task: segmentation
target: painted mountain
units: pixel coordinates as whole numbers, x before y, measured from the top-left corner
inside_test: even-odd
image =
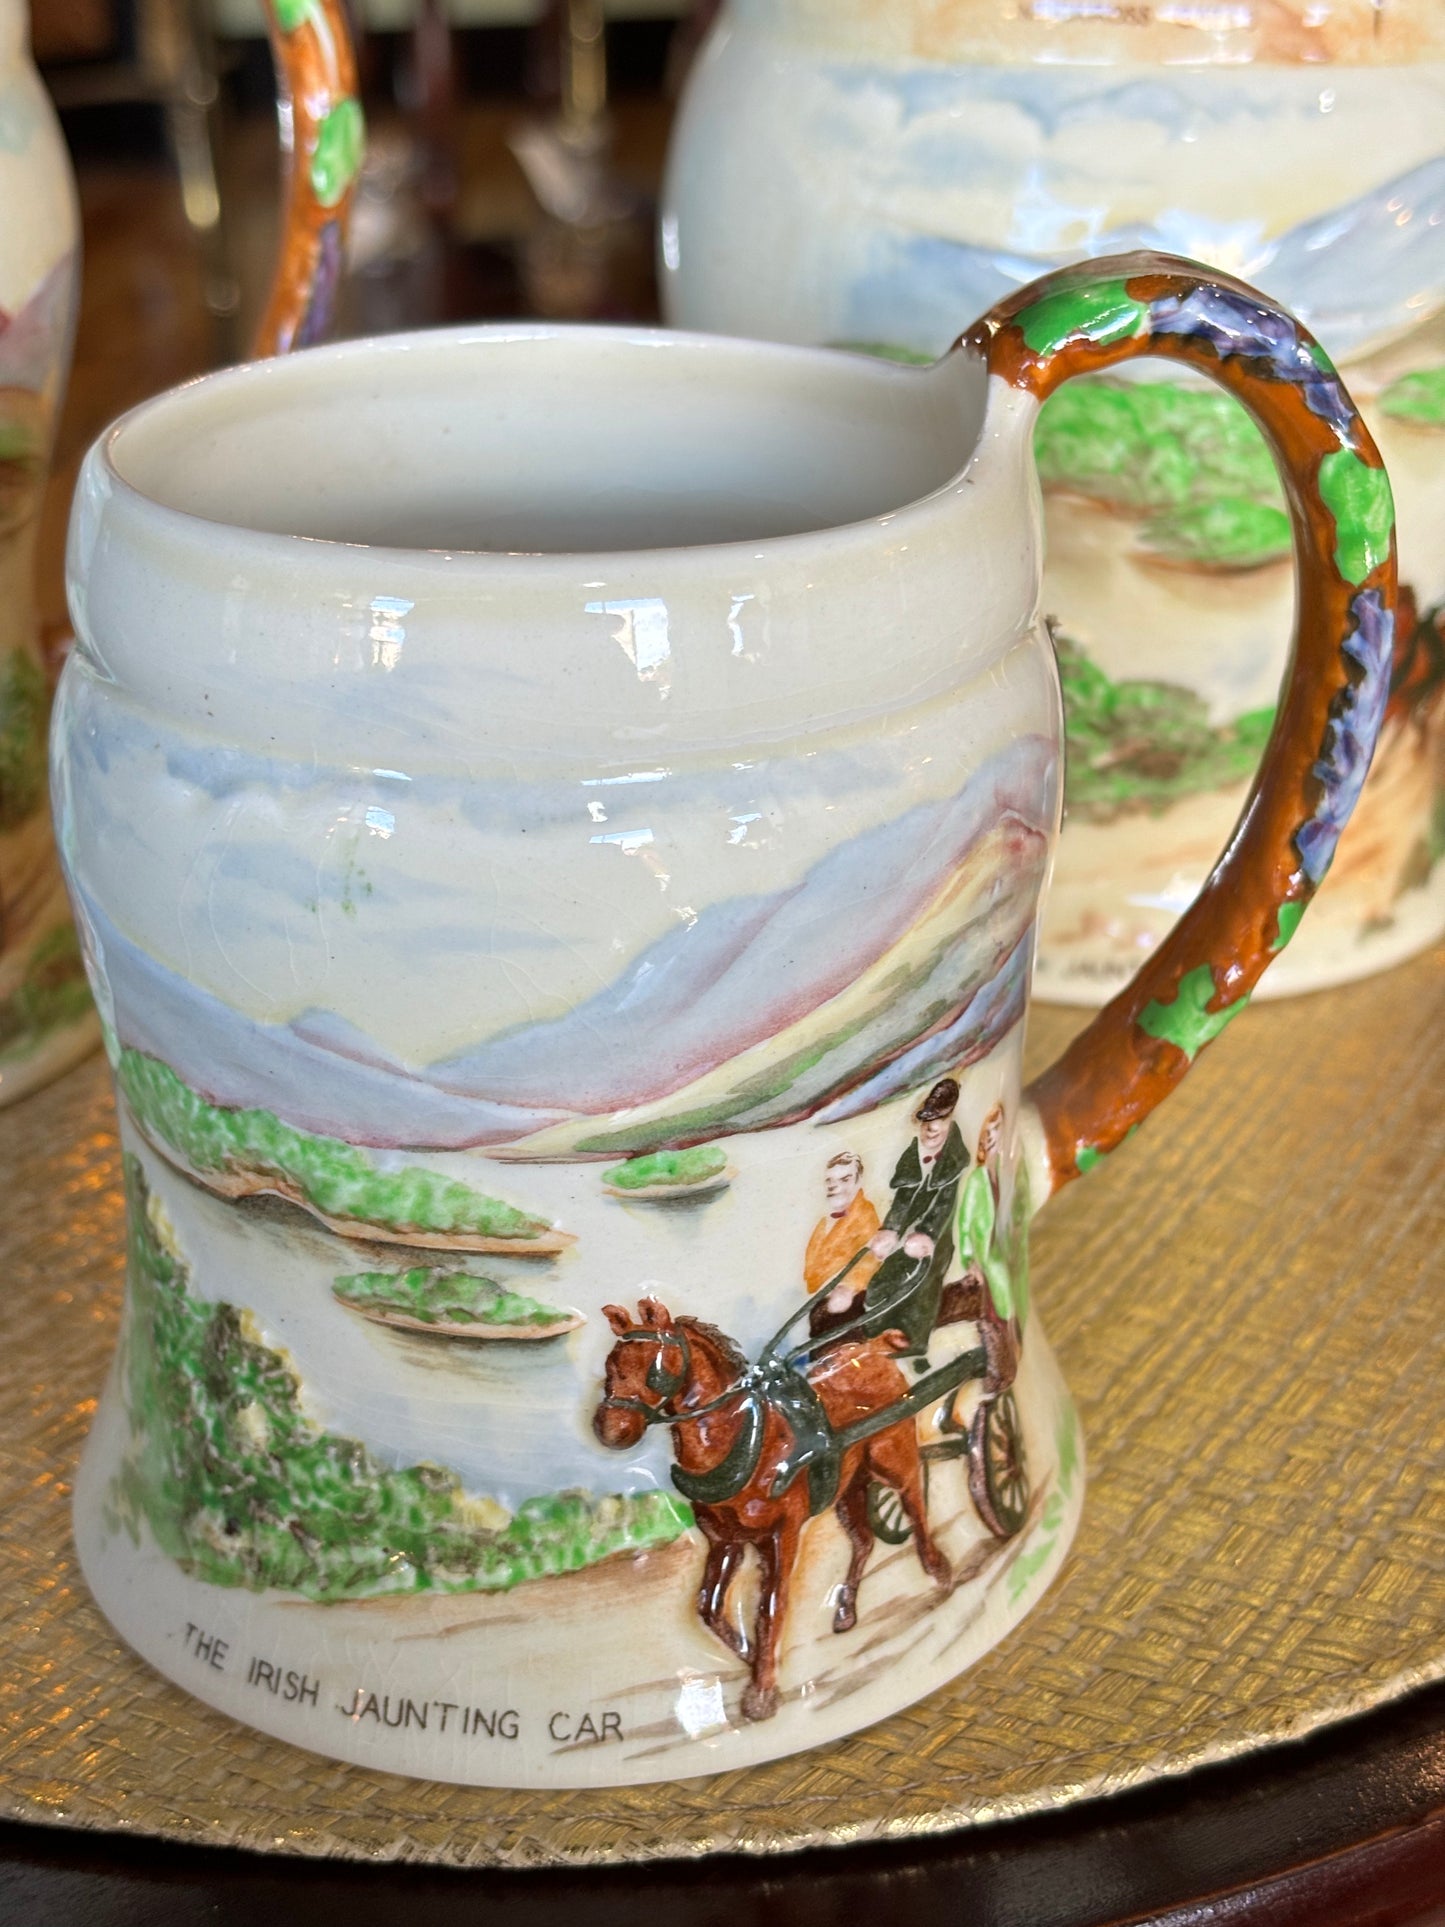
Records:
[[[818,97],[798,107],[799,136],[825,151],[869,153],[869,180],[844,311],[834,316],[838,337],[941,353],[968,319],[1064,261],[1151,248],[1212,262],[1262,287],[1306,322],[1338,358],[1358,354],[1437,310],[1443,292],[1438,237],[1445,212],[1445,152],[1420,157],[1387,178],[1373,180],[1375,156],[1360,157],[1361,193],[1277,229],[1270,226],[1268,177],[1232,215],[1209,215],[1168,190],[1155,197],[1148,155],[1169,169],[1191,150],[1201,171],[1223,147],[1271,149],[1303,123],[1319,122],[1316,88],[1299,89],[1264,67],[1231,75],[1164,68],[1139,73],[1093,68],[860,64],[828,68]],[[1007,237],[970,235],[968,211],[937,218],[934,208],[967,209],[987,197],[991,209],[1012,208]],[[1102,180],[1121,192],[1132,182],[1141,218],[1110,221],[1100,210]],[[1352,75],[1359,125],[1376,98]],[[1410,119],[1425,112],[1414,97],[1399,109]],[[1378,126],[1389,128],[1388,110],[1375,105]]]
[[[556,1019],[519,1026],[428,1066],[405,1065],[337,1014],[309,1009],[286,1024],[262,1024],[234,1010],[149,957],[91,907],[87,937],[112,993],[118,1041],[165,1062],[214,1105],[264,1108],[299,1129],[378,1148],[482,1148],[502,1156],[567,1160],[675,1148],[732,1132],[848,1116],[986,1054],[1023,1014],[1034,919],[1052,829],[1053,750],[1042,738],[1023,738],[996,757],[955,797],[926,802],[826,853],[790,889],[717,901],[640,952],[606,988]]]

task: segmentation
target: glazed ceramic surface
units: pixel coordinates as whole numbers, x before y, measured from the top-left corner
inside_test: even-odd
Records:
[[[1257,282],[1305,319],[1342,367],[1386,458],[1398,498],[1406,613],[1397,632],[1390,707],[1375,773],[1341,861],[1303,939],[1270,975],[1267,991],[1303,990],[1391,965],[1445,929],[1445,179],[1445,18],[1435,0],[1247,0],[1240,5],[1008,5],[987,0],[730,0],[688,87],[672,154],[661,229],[667,311],[680,325],[936,356],[969,314],[1055,264],[1115,246],[1166,246]],[[1242,800],[1276,708],[1294,600],[1287,513],[1268,450],[1237,405],[1176,370],[1148,369],[1073,387],[1044,411],[1035,440],[1049,532],[1043,608],[1056,624],[1068,731],[1065,822],[1038,964],[1038,994],[1085,1004],[1111,996],[1197,892]]]
[[[45,736],[50,694],[41,652],[34,588],[35,543],[57,412],[70,355],[77,287],[79,227],[72,173],[51,106],[28,56],[26,0],[0,0],[0,1103],[12,1101],[70,1064],[96,1041],[96,1028],[52,843],[45,796]]]
[[[51,695],[41,650],[33,583],[39,512],[72,341],[78,288],[79,218],[71,169],[50,102],[28,57],[26,0],[0,0],[0,1103],[12,1101],[70,1065],[98,1041],[98,1028],[51,838],[45,791],[45,742]],[[264,356],[320,339],[330,324],[341,266],[345,225],[361,159],[362,125],[349,32],[339,0],[275,0],[270,17],[290,166],[280,259],[254,351]]]
[[[1027,1292],[1030,1211],[1132,1130],[1244,1003],[1326,870],[1378,730],[1395,592],[1388,483],[1334,371],[1250,292],[1145,255],[1033,289],[934,367],[664,333],[498,326],[308,352],[200,382],[129,415],[87,457],[68,557],[78,644],[61,686],[53,757],[58,831],[118,1085],[131,1223],[127,1318],[76,1496],[84,1572],[123,1636],[174,1680],[241,1719],[323,1752],[420,1775],[506,1786],[680,1778],[800,1749],[863,1725],[959,1672],[1034,1605],[1063,1560],[1083,1497],[1079,1430]],[[1060,686],[1038,610],[1040,528],[1028,441],[1040,400],[1070,374],[1127,360],[1153,342],[1245,395],[1298,475],[1307,631],[1264,788],[1208,899],[1039,1085],[1020,1088],[1020,1045],[1037,917],[1059,811]]]

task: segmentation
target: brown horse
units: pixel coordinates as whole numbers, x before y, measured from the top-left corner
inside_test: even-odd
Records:
[[[791,1577],[810,1510],[809,1476],[786,1476],[797,1435],[778,1399],[747,1387],[748,1361],[731,1338],[695,1317],[674,1318],[659,1300],[644,1298],[637,1323],[615,1304],[602,1308],[617,1339],[606,1361],[604,1394],[592,1421],[599,1442],[612,1449],[635,1448],[652,1422],[670,1424],[682,1490],[714,1488],[728,1496],[693,1500],[694,1515],[708,1545],[696,1607],[705,1626],[752,1668],[741,1711],[751,1721],[771,1717],[778,1704],[778,1657]],[[925,1571],[942,1588],[951,1582],[950,1566],[928,1529],[915,1418],[911,1414],[842,1451],[834,1508],[851,1546],[851,1562],[835,1608],[833,1630],[845,1633],[857,1623],[857,1592],[873,1545],[867,1504],[870,1481],[896,1490],[913,1528],[913,1541]],[[830,1427],[838,1429],[901,1400],[910,1387],[892,1354],[907,1341],[889,1331],[874,1341],[839,1341],[813,1364],[807,1377]],[[726,1615],[727,1593],[749,1545],[755,1547],[763,1572],[752,1643],[742,1637]],[[781,1470],[785,1489],[774,1490]]]

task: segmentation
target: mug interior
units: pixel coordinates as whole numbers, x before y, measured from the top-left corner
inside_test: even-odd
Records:
[[[448,552],[567,553],[664,548],[769,539],[876,519],[942,488],[968,464],[983,420],[987,381],[981,362],[961,352],[928,367],[906,367],[866,356],[655,331],[501,325],[354,342],[259,363],[196,382],[139,410],[112,431],[108,460],[121,481],[168,509],[256,532],[359,545]]]

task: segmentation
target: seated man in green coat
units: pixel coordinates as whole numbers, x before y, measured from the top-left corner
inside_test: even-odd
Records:
[[[953,1226],[959,1184],[971,1161],[954,1117],[960,1088],[951,1076],[936,1082],[913,1115],[917,1134],[900,1157],[892,1176],[893,1199],[882,1226],[869,1242],[869,1251],[883,1261],[867,1286],[864,1302],[869,1337],[894,1328],[905,1333],[917,1367],[921,1369],[938,1312],[943,1283],[954,1254]]]

